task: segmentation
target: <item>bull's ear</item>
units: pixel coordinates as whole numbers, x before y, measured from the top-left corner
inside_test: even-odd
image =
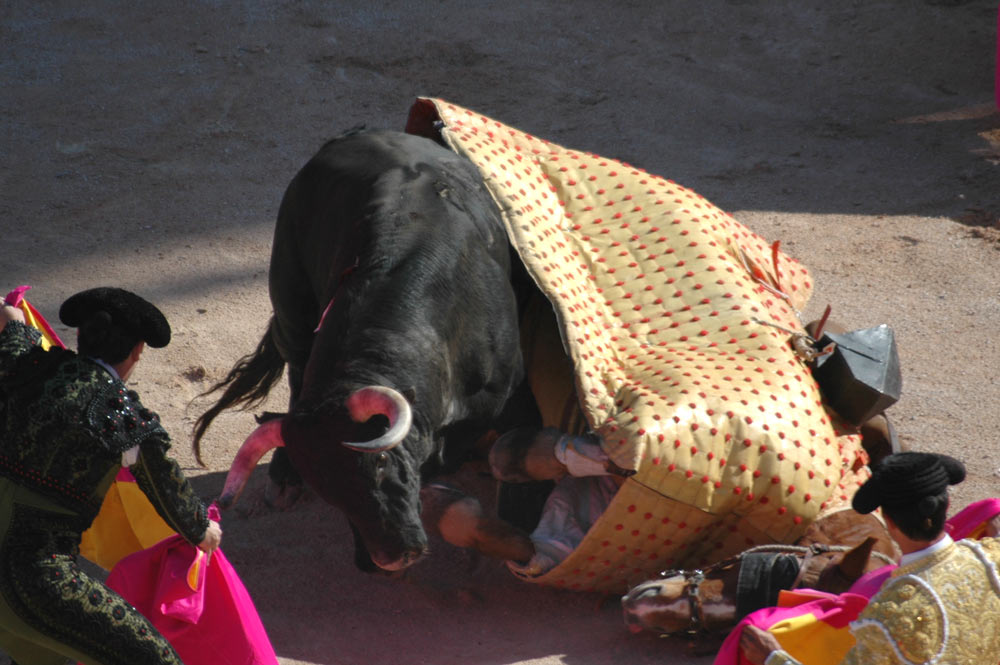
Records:
[[[847,579],[856,580],[863,575],[872,551],[877,539],[873,537],[868,537],[861,543],[846,553],[842,560],[838,566],[841,572]]]

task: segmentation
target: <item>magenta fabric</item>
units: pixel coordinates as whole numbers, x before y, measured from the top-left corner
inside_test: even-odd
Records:
[[[960,540],[974,535],[974,531],[978,530],[987,521],[1000,514],[1000,499],[986,499],[973,503],[946,521],[945,529],[953,539]]]
[[[815,591],[820,597],[815,600],[791,607],[770,607],[755,611],[745,617],[729,634],[723,643],[713,663],[715,665],[750,665],[750,661],[745,658],[739,648],[739,641],[743,628],[748,625],[753,625],[765,630],[776,623],[788,618],[811,614],[818,620],[829,624],[835,628],[842,628],[855,619],[868,603],[869,597],[848,592],[838,595]]]
[[[21,285],[10,291],[5,297],[4,304],[16,307],[18,306],[23,298],[24,293],[31,289],[33,287],[26,285]]]
[[[277,658],[249,594],[222,550],[218,549],[209,557],[203,555],[195,589],[190,588],[188,581],[192,566],[197,563],[199,550],[178,536],[172,536],[149,548],[122,559],[110,573],[106,583],[144,614],[174,647],[186,665],[277,665]],[[218,509],[213,505],[209,510],[209,517],[218,521]]]
[[[851,593],[865,597],[870,598],[877,593],[886,580],[897,566],[894,564],[890,564],[864,574],[848,589],[848,593]]]

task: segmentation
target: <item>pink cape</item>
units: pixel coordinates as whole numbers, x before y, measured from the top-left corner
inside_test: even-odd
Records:
[[[112,569],[106,584],[119,593],[148,619],[174,647],[186,665],[277,665],[278,661],[253,603],[241,580],[220,548],[209,557],[176,534],[153,546],[125,557]],[[214,505],[209,508],[209,517],[218,521],[218,509]]]
[[[26,285],[21,285],[10,291],[3,299],[3,304],[12,306],[21,309],[25,317],[25,323],[34,327],[42,333],[42,346],[47,349],[53,346],[67,348],[43,316],[24,298],[24,294],[33,287]]]

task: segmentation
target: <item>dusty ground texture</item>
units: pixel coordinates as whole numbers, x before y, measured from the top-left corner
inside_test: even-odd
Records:
[[[416,96],[443,97],[560,144],[624,160],[691,187],[809,266],[818,286],[807,317],[831,303],[836,317],[855,329],[888,322],[896,332],[904,374],[904,396],[889,412],[909,446],[957,455],[969,465],[969,480],[955,492],[958,503],[996,495],[1000,463],[999,329],[1000,325],[1000,117],[991,105],[997,7],[995,0],[957,1],[683,0],[456,2],[189,1],[164,4],[11,0],[0,4],[0,290],[27,282],[32,302],[53,319],[61,300],[81,288],[124,284],[161,305],[175,329],[169,348],[148,353],[133,382],[176,438],[175,452],[208,500],[218,494],[231,457],[253,424],[249,413],[226,416],[208,433],[206,470],[197,467],[189,450],[190,427],[206,403],[192,400],[256,344],[269,316],[266,271],[273,221],[286,182],[325,139],[355,124],[400,128]],[[349,532],[341,515],[315,498],[279,514],[261,503],[262,466],[243,505],[224,516],[224,549],[252,591],[282,664],[709,663],[712,657],[688,654],[685,642],[626,632],[616,599],[559,592],[515,580],[499,562],[477,561],[443,544],[402,581],[366,576],[352,568]],[[283,409],[283,391],[268,406]]]

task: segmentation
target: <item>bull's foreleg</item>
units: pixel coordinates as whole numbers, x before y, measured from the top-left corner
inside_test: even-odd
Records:
[[[301,477],[293,467],[284,448],[276,448],[268,467],[269,481],[265,490],[265,500],[268,506],[282,510],[290,508],[301,496],[303,489],[303,482]]]
[[[265,490],[265,501],[268,506],[281,510],[287,510],[301,497],[303,490],[303,481],[300,475],[293,467],[285,449],[281,447],[275,449],[268,467],[268,473],[269,481]],[[287,365],[288,382],[290,391],[289,410],[290,412],[301,390],[302,380],[302,372],[301,365],[289,361]]]
[[[422,521],[427,532],[437,535],[450,544],[474,550],[486,556],[523,563],[529,561],[534,554],[534,545],[526,533],[496,517],[486,514],[478,500],[453,487],[435,483],[421,488]]]

